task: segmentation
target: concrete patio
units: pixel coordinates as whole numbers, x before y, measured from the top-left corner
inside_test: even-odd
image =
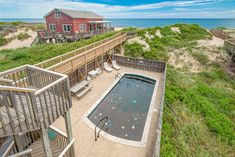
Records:
[[[154,149],[155,144],[156,136],[157,135],[156,130],[158,122],[158,117],[160,105],[160,99],[162,95],[163,77],[163,73],[159,73],[130,68],[125,67],[121,66],[121,70],[117,71],[114,71],[110,73],[104,72],[102,73],[94,79],[90,81],[90,86],[93,86],[92,90],[79,100],[75,97],[72,98],[73,107],[70,110],[72,125],[73,136],[75,139],[75,152],[77,157],[117,157],[130,156],[137,157],[152,156]],[[94,130],[89,127],[82,117],[90,108],[101,96],[111,85],[115,80],[115,75],[118,73],[122,73],[127,72],[143,74],[154,78],[159,80],[158,90],[157,92],[154,109],[152,114],[151,123],[147,142],[146,147],[134,147],[117,143],[109,140],[102,136],[96,142],[94,139]],[[62,117],[53,123],[53,127],[54,126],[63,131],[65,131],[64,119]]]

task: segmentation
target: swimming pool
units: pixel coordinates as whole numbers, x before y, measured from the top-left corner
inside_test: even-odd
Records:
[[[95,125],[98,124],[101,119],[107,116],[109,120],[102,122],[104,125],[102,135],[114,141],[119,142],[125,144],[136,146],[145,146],[151,118],[150,106],[153,106],[155,98],[157,86],[158,86],[158,80],[138,74],[124,73],[120,79],[115,81],[114,83],[104,94],[92,107],[85,115],[85,119],[92,128],[95,128]],[[101,125],[97,127],[101,127]]]

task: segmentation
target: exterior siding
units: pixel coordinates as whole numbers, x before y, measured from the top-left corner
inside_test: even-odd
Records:
[[[81,19],[82,18],[78,19],[73,19],[73,27],[75,31],[76,33],[76,31],[79,32],[80,30],[79,25],[82,24],[86,24],[86,31],[89,32],[89,23],[87,22],[92,21],[102,21],[104,20],[100,18],[96,19],[92,18],[92,19],[85,18]]]
[[[55,18],[55,16],[54,12],[52,13],[45,18],[46,20],[47,30],[50,31],[49,26],[49,24],[55,24],[56,26],[56,32],[63,32],[63,24],[70,24],[71,26],[71,32],[74,32],[73,25],[73,19],[70,17],[62,13],[61,14],[61,18]]]
[[[63,24],[67,24],[71,25],[71,33],[75,33],[80,32],[80,28],[79,25],[82,24],[86,24],[86,31],[89,32],[89,21],[103,21],[103,18],[72,18],[66,15],[61,12],[61,18],[55,18],[55,16],[54,12],[53,12],[46,17],[45,18],[48,32],[49,30],[50,32],[49,24],[55,24],[56,26],[56,32],[63,32]]]

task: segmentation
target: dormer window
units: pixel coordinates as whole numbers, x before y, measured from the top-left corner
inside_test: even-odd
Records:
[[[55,10],[55,18],[61,18],[61,12],[57,10]]]

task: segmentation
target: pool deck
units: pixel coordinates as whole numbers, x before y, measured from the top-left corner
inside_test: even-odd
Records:
[[[159,73],[130,68],[125,67],[121,66],[121,70],[115,71],[109,73],[105,72],[102,73],[94,79],[90,81],[90,85],[94,88],[79,100],[75,97],[72,97],[73,106],[70,110],[72,125],[73,136],[75,139],[75,147],[74,145],[76,157],[121,157],[128,156],[139,157],[152,156],[155,141],[156,137],[156,127],[158,123],[158,117],[160,105],[160,99],[162,94],[163,78],[163,73]],[[158,90],[157,92],[154,109],[152,115],[149,133],[147,142],[146,147],[134,147],[117,143],[110,140],[106,138],[101,135],[96,142],[94,139],[94,130],[90,128],[82,117],[112,84],[115,80],[115,75],[118,73],[122,73],[124,72],[128,72],[142,74],[159,80]],[[63,131],[66,132],[64,120],[62,117],[55,121],[53,125],[54,126]]]

